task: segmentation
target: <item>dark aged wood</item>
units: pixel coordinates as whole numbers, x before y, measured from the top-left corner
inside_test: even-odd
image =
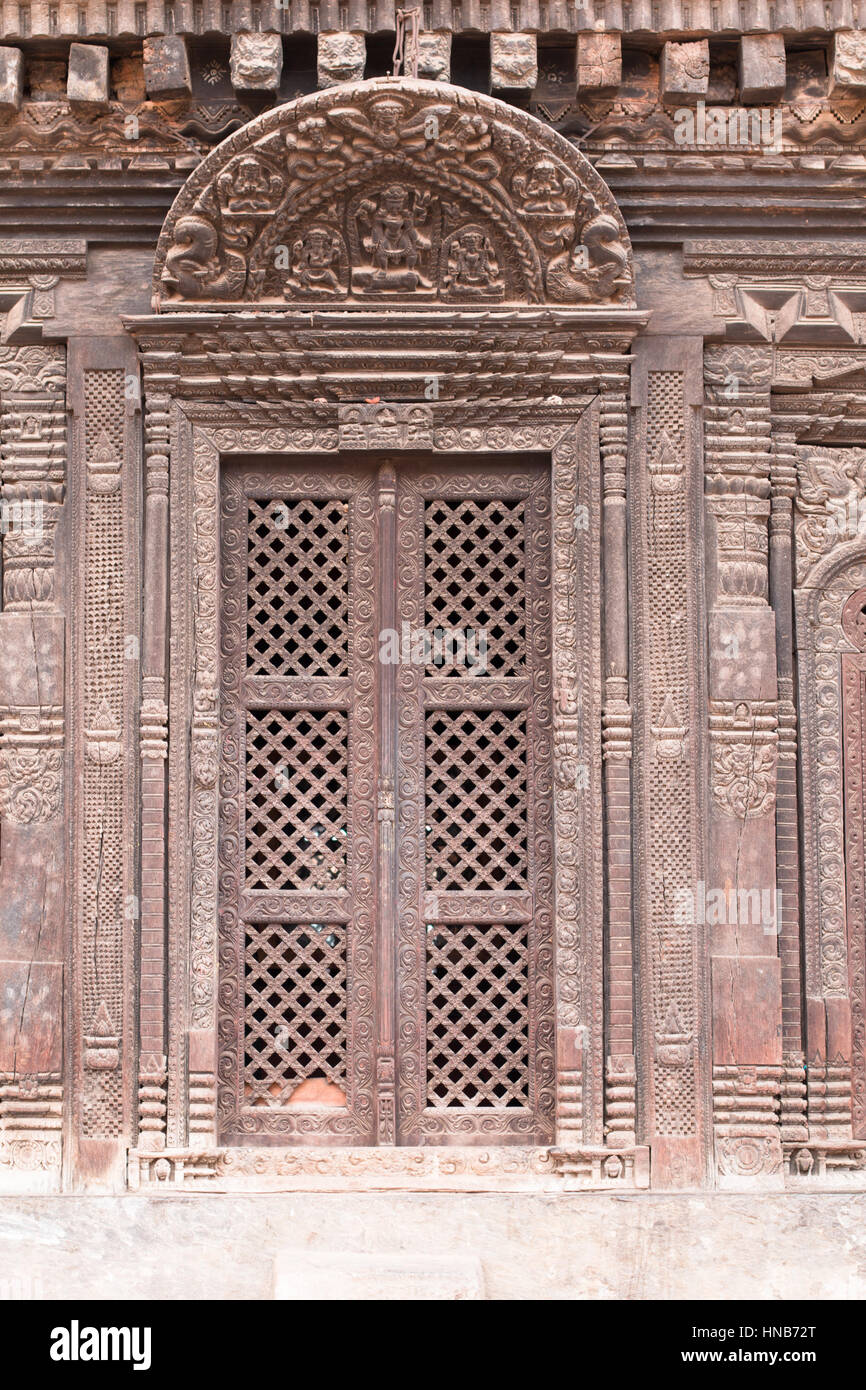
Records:
[[[797,1189],[862,1186],[866,1172],[866,886],[864,880],[866,500],[866,18],[857,2],[741,4],[422,3],[391,77],[397,12],[388,2],[88,4],[11,6],[0,47],[0,504],[0,1190],[247,1190],[326,1186]]]

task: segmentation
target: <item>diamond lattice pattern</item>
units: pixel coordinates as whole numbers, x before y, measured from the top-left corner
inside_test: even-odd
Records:
[[[247,712],[246,785],[246,885],[248,889],[327,890],[345,888],[347,836],[347,780],[348,748],[347,715],[339,711],[316,712],[271,710]]]
[[[526,720],[524,712],[434,711],[426,716],[426,778],[427,886],[432,889],[469,891],[526,887],[527,875],[526,785]]]
[[[344,1089],[346,1082],[346,979],[345,928],[339,925],[270,923],[246,926],[245,969],[245,1029],[244,1088],[246,1105],[279,1105],[287,1101],[300,1082],[319,1077]]]
[[[528,1102],[529,1049],[528,1018],[527,934],[526,926],[448,924],[427,927],[427,1105],[437,1108],[525,1106]]]
[[[485,642],[486,662],[478,662],[474,674],[505,675],[521,673],[525,662],[525,586],[524,501],[516,501],[432,500],[425,505],[425,621],[428,631],[463,632],[470,628],[476,643]],[[466,675],[465,663],[443,661],[427,668],[430,674]]]
[[[247,668],[251,674],[325,676],[348,675],[348,503],[340,499],[249,500],[248,549]]]

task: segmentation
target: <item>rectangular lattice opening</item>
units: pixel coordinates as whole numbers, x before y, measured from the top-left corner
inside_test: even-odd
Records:
[[[487,662],[479,674],[505,676],[523,673],[526,657],[525,576],[525,533],[524,500],[477,499],[431,500],[425,504],[425,623],[428,631],[471,632],[482,637]],[[428,674],[466,675],[464,665],[446,663],[428,666]]]
[[[308,890],[325,891],[345,888],[348,832],[347,817],[348,749],[347,715],[339,711],[315,712],[310,711],[250,710],[246,719],[246,887],[252,889]]]
[[[247,569],[247,670],[252,674],[288,676],[347,676],[349,664],[348,550],[349,546],[348,502],[338,499],[268,499],[249,499]]]
[[[270,923],[245,927],[244,1103],[248,1106],[279,1106],[289,1104],[341,1105],[345,1103],[346,1077],[346,1002],[347,982],[345,927],[341,925]]]
[[[427,884],[430,889],[474,891],[526,887],[527,878],[526,712],[432,711],[425,720]]]
[[[427,1105],[434,1108],[521,1107],[529,1103],[529,1002],[527,962],[528,932],[526,925],[456,924],[427,926],[426,1015]]]

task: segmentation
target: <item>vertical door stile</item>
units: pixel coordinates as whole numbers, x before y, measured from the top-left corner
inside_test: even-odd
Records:
[[[379,1002],[377,1068],[377,1137],[379,1145],[396,1144],[395,1097],[395,958],[396,936],[394,928],[396,854],[395,833],[396,694],[395,689],[396,665],[381,659],[381,644],[377,644],[379,717],[378,722],[378,778],[377,801],[378,845],[378,998]],[[379,524],[378,608],[379,631],[396,631],[396,475],[393,462],[385,461],[378,470],[377,489]]]

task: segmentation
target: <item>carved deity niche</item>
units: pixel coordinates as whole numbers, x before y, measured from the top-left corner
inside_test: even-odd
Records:
[[[186,307],[222,309],[251,302],[271,309],[305,303],[486,302],[632,305],[634,301],[631,251],[624,223],[609,190],[580,152],[532,117],[489,98],[439,84],[398,78],[329,89],[266,113],[229,138],[192,175],[166,220],[155,259],[154,308],[159,312]]]

